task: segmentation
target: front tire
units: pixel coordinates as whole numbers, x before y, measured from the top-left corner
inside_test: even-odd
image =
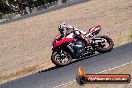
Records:
[[[62,52],[63,56],[62,55],[61,57],[59,53],[55,51],[55,52],[52,53],[51,60],[56,66],[64,66],[70,64],[70,63],[72,59],[71,55],[67,52],[65,51]]]
[[[113,49],[114,45],[113,41],[112,40],[112,39],[107,36],[100,36],[100,38],[102,38],[106,40],[105,43],[107,42],[108,43],[108,47],[104,47],[107,45],[105,44],[102,48],[101,46],[97,47],[96,48],[99,53],[104,53],[109,52]]]

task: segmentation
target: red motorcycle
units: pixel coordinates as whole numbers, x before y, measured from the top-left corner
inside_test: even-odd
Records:
[[[111,51],[113,48],[114,44],[112,40],[112,39],[107,36],[103,36],[97,35],[101,30],[101,26],[99,25],[96,26],[91,28],[90,28],[87,34],[88,36],[88,38],[91,42],[88,44],[82,39],[78,37],[77,38],[75,33],[72,33],[73,35],[70,34],[70,35],[65,38],[64,38],[60,40],[58,40],[58,39],[60,35],[56,36],[56,37],[52,43],[52,52],[53,50],[52,54],[51,59],[54,64],[58,66],[64,66],[70,64],[70,63],[72,60],[73,59],[77,59],[91,55],[95,54],[95,50],[96,51],[100,53],[105,53]],[[84,36],[86,35],[80,34],[80,36]]]

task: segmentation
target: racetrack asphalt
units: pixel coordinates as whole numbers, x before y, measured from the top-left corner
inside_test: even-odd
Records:
[[[93,56],[85,58],[86,59],[77,60],[75,61],[71,64],[67,66],[61,67],[53,67],[46,70],[45,70],[32,74],[28,76],[23,77],[9,82],[1,84],[0,87],[1,88],[52,88],[56,86],[67,82],[71,80],[75,80],[76,76],[77,69],[80,65],[81,66],[85,69],[87,73],[98,73],[98,72],[112,68],[126,63],[132,62],[132,42],[115,48],[110,52],[102,54],[97,54]]]

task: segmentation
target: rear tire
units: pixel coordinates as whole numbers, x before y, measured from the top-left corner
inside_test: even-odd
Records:
[[[102,38],[106,39],[109,44],[109,47],[105,48],[104,47],[100,48],[101,47],[96,47],[97,51],[100,53],[104,53],[109,52],[113,49],[114,45],[113,41],[112,40],[112,39],[107,36],[99,36]]]
[[[71,55],[67,52],[65,51],[63,51],[63,54],[66,56],[63,58],[59,57],[58,59],[57,56],[58,54],[59,56],[58,52],[53,52],[51,58],[52,63],[53,63],[57,66],[65,66],[69,64],[70,64],[70,63],[72,59]],[[65,61],[64,63],[64,59],[67,59],[66,63]]]

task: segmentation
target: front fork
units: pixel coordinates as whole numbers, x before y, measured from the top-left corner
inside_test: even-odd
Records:
[[[60,52],[57,53],[59,53],[61,58],[65,57],[64,56],[63,50],[61,49],[60,48]]]
[[[54,50],[60,55],[58,56],[63,57],[64,56],[63,51],[60,46],[57,50]],[[54,51],[53,49],[53,51],[52,54]]]

